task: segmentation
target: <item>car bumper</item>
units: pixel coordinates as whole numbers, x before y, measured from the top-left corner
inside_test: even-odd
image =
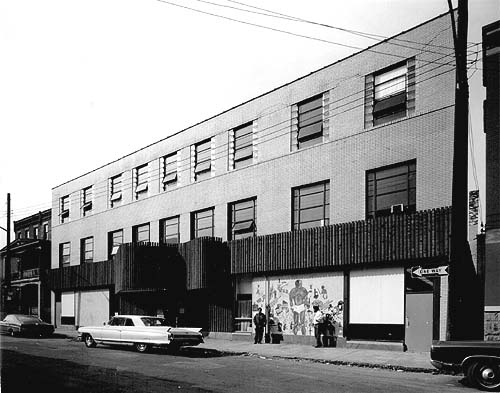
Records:
[[[461,366],[456,364],[443,362],[441,361],[435,360],[431,360],[430,362],[436,369],[444,371],[449,371],[458,372],[461,370]]]

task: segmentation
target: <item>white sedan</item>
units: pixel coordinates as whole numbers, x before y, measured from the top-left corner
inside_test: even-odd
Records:
[[[157,346],[166,347],[172,349],[177,349],[182,346],[193,346],[203,343],[203,337],[201,333],[201,328],[180,328],[168,326],[164,318],[151,316],[125,315],[117,315],[112,317],[109,321],[101,326],[85,326],[78,329],[79,335],[87,347],[95,347],[98,343],[134,345],[137,351],[142,352],[146,352],[150,347]]]

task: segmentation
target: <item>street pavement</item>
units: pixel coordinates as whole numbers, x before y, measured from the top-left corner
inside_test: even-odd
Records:
[[[310,345],[290,344],[285,343],[275,344],[254,344],[250,341],[221,339],[206,337],[204,343],[197,347],[217,351],[225,353],[243,354],[265,358],[276,358],[313,361],[328,364],[335,364],[362,367],[370,367],[414,372],[431,373],[437,373],[436,369],[430,364],[430,352],[410,352],[370,349],[330,348],[316,348]],[[77,330],[65,328],[56,328],[55,334],[73,339],[77,338]]]

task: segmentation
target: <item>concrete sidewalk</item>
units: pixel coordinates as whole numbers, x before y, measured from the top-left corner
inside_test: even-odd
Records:
[[[290,344],[286,343],[276,344],[255,344],[247,341],[205,337],[205,342],[196,347],[204,349],[228,353],[271,358],[277,358],[310,361],[332,364],[348,365],[352,366],[381,368],[405,371],[430,373],[438,371],[430,363],[430,352],[421,353],[371,349],[331,348],[315,348],[310,345]],[[61,337],[76,339],[78,334],[76,330],[68,328],[56,328],[55,334]]]

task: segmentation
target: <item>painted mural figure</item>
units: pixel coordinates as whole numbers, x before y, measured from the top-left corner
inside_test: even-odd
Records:
[[[289,294],[290,306],[293,311],[293,333],[296,335],[300,328],[302,335],[307,335],[305,323],[306,308],[308,301],[308,293],[307,289],[302,286],[302,280],[298,279],[295,282],[295,287],[291,289]]]

